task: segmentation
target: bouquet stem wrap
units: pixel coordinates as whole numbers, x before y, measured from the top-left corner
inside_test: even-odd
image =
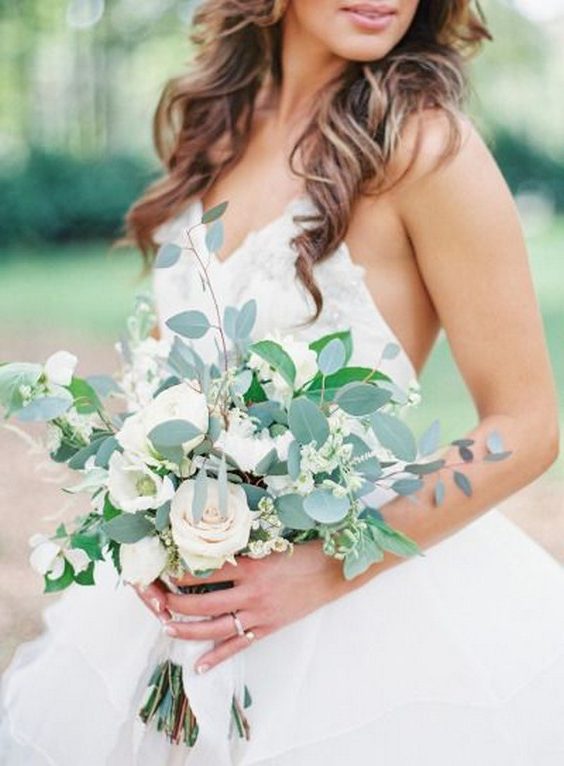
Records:
[[[139,713],[134,719],[123,721],[109,764],[113,766],[153,766],[157,763],[169,766],[189,763],[194,766],[231,766],[234,739],[248,737],[248,726],[244,709],[250,698],[244,682],[244,666],[243,653],[239,653],[203,674],[195,672],[196,661],[214,645],[212,641],[194,641],[171,637],[162,631],[149,656],[146,670],[142,675],[134,693]],[[189,621],[202,618],[188,617],[174,613],[175,620]]]

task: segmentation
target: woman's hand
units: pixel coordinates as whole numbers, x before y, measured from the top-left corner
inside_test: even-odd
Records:
[[[215,640],[216,646],[197,660],[196,671],[204,672],[249,646],[250,640],[245,635],[239,636],[231,613],[236,613],[245,631],[252,631],[256,639],[260,639],[302,617],[343,594],[350,588],[342,573],[342,563],[325,555],[322,550],[320,541],[313,541],[295,546],[293,553],[274,553],[258,561],[244,556],[238,557],[236,567],[228,563],[208,578],[199,578],[187,575],[173,581],[178,585],[193,585],[231,581],[234,587],[203,594],[178,595],[168,592],[162,584],[155,582],[144,591],[136,589],[140,596],[166,625],[166,632],[176,637],[191,640]],[[187,623],[167,619],[167,610],[185,615],[210,618]]]

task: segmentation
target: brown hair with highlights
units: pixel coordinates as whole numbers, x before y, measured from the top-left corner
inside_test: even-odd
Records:
[[[421,0],[412,24],[403,39],[383,59],[366,62],[351,62],[317,97],[308,123],[293,147],[289,160],[292,171],[303,177],[305,190],[319,212],[313,224],[301,230],[291,242],[297,251],[296,271],[315,301],[317,317],[322,307],[322,297],[315,283],[313,265],[335,250],[346,234],[353,202],[369,183],[373,194],[385,185],[387,168],[407,120],[428,107],[440,108],[448,118],[450,136],[443,155],[453,154],[460,140],[457,113],[466,96],[465,60],[490,36],[478,5],[470,0]],[[188,73],[170,80],[161,95],[154,121],[154,143],[165,172],[128,211],[126,218],[126,238],[120,242],[135,243],[143,253],[146,269],[150,268],[156,249],[152,234],[158,226],[180,212],[194,195],[204,196],[219,174],[239,160],[249,139],[257,95],[266,82],[275,89],[281,84],[281,22],[286,6],[285,0],[204,0],[194,15],[194,26],[190,37],[196,51]],[[299,156],[301,168],[296,168],[295,157]]]

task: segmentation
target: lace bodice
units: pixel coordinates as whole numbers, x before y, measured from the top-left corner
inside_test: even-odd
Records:
[[[209,275],[220,305],[240,306],[253,297],[257,301],[258,313],[254,335],[257,339],[269,334],[290,334],[308,341],[338,330],[351,329],[354,343],[353,364],[379,368],[391,376],[398,385],[405,389],[417,378],[413,365],[397,338],[381,314],[365,283],[363,267],[353,262],[345,241],[330,256],[315,266],[314,274],[324,300],[322,312],[314,323],[306,323],[315,308],[311,296],[298,279],[295,270],[296,252],[289,243],[301,224],[294,222],[293,213],[315,212],[314,205],[310,197],[304,195],[291,200],[282,214],[259,229],[250,232],[232,254],[222,262],[205,245],[205,226],[197,226],[191,233],[193,243],[207,266]],[[168,337],[171,332],[164,322],[171,316],[184,310],[198,308],[210,316],[212,307],[211,297],[202,287],[196,259],[188,250],[173,267],[153,270],[153,284],[162,337]],[[185,247],[188,243],[187,229],[201,221],[202,205],[200,198],[194,198],[179,215],[159,227],[155,233],[155,239],[160,245],[169,242]],[[381,359],[383,349],[390,342],[396,342],[401,349],[394,359]]]

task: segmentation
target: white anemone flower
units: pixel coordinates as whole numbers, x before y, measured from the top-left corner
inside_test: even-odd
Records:
[[[48,382],[54,385],[67,386],[71,383],[74,372],[78,361],[77,357],[67,351],[61,350],[51,355],[44,364],[44,372],[47,378]]]
[[[69,561],[76,574],[88,568],[90,559],[84,550],[76,548],[65,548],[54,540],[43,534],[34,534],[29,539],[29,543],[33,548],[30,557],[30,563],[33,569],[39,573],[52,579],[57,579],[61,577],[64,571],[65,559]]]
[[[107,484],[112,504],[126,512],[133,513],[144,510],[158,508],[173,497],[175,491],[173,483],[168,476],[160,477],[141,461],[116,451],[110,457]]]

